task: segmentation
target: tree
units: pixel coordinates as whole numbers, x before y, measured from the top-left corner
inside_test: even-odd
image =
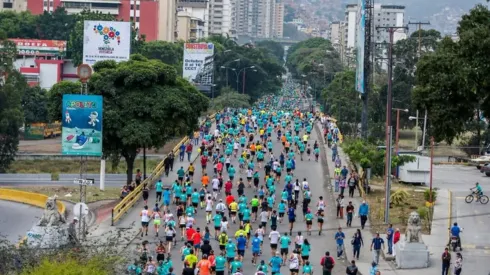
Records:
[[[70,32],[74,29],[77,19],[77,15],[69,15],[64,7],[59,7],[53,12],[44,11],[44,13],[36,17],[36,22],[38,37],[39,39],[54,40],[63,40],[67,41],[70,37]]]
[[[18,71],[14,69],[12,62],[17,54],[15,44],[7,40],[0,40],[0,45],[2,49],[0,51],[0,173],[4,173],[14,159],[18,150],[19,138],[19,129],[22,125],[23,119],[23,115],[21,103],[24,92],[27,88],[27,83],[22,75]]]
[[[164,41],[150,41],[143,44],[140,53],[144,56],[149,59],[157,59],[169,65],[172,65],[177,71],[180,75],[182,73],[183,51],[183,43],[175,43]]]
[[[80,94],[81,88],[81,83],[77,82],[65,81],[61,81],[61,82],[54,84],[52,88],[48,91],[47,96],[47,106],[48,120],[53,121],[61,121],[62,116],[61,111],[62,113],[62,98],[64,94]]]
[[[48,100],[47,91],[37,86],[33,87],[27,87],[24,94],[22,98],[22,104],[24,115],[24,123],[28,124],[38,122],[48,122],[48,110],[47,106]]]
[[[445,141],[452,144],[453,139],[470,130],[475,131],[477,136],[475,145],[482,146],[482,124],[480,120],[481,115],[490,118],[490,95],[489,91],[490,57],[484,52],[490,45],[490,22],[486,19],[490,18],[490,12],[486,6],[478,5],[462,18],[458,28],[459,41],[455,42],[448,38],[442,40],[434,53],[426,55],[418,62],[416,75],[417,85],[413,93],[413,100],[417,106],[428,110],[430,126],[429,130],[434,137],[436,141]]]
[[[11,11],[0,12],[0,31],[4,32],[8,38],[29,38],[34,39],[38,38],[36,27],[36,17],[29,12],[22,12],[18,13]]]
[[[132,55],[130,61],[118,63],[112,60],[97,62],[93,68],[95,72],[88,83],[88,90],[90,94],[98,94],[104,96],[103,141],[103,152],[105,157],[124,157],[128,167],[127,174],[128,183],[132,181],[134,162],[140,148],[162,148],[169,139],[178,136],[187,135],[197,127],[199,115],[208,108],[208,100],[185,80],[177,76],[177,72],[172,66],[165,64],[158,60],[150,60],[140,55]],[[58,87],[56,91],[50,91],[52,101],[49,106],[59,106],[55,113],[61,118],[61,108],[58,90],[62,94],[68,93]]]
[[[241,94],[237,92],[230,87],[225,87],[220,90],[220,95],[213,100],[211,104],[213,110],[222,110],[227,107],[236,108],[246,108],[250,107],[250,96],[245,94]]]
[[[284,53],[284,48],[280,43],[270,40],[264,40],[256,43],[257,47],[266,49],[270,54],[276,57],[279,63],[283,63]]]

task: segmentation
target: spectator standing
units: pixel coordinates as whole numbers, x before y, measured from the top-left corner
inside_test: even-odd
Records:
[[[355,266],[355,262],[356,261],[352,260],[350,265],[346,268],[346,275],[357,275],[358,273],[358,269],[356,265]]]
[[[335,261],[334,260],[332,256],[331,258],[329,251],[325,252],[325,256],[321,258],[320,264],[322,267],[323,271],[323,275],[332,275],[332,271],[335,265]]]
[[[442,275],[448,275],[451,261],[451,253],[449,253],[449,251],[447,247],[446,247],[444,252],[443,253],[441,259],[442,257]]]
[[[345,235],[342,231],[341,227],[339,227],[338,230],[335,235],[335,238],[337,246],[337,259],[343,258],[344,244]]]
[[[363,201],[359,208],[359,212],[358,212],[361,222],[361,229],[364,229],[367,219],[369,212],[369,205],[365,202],[367,201]]]
[[[387,238],[388,253],[386,254],[391,255],[393,254],[393,237],[394,231],[393,226],[394,225],[390,224],[389,225],[386,232],[387,235],[386,240]]]

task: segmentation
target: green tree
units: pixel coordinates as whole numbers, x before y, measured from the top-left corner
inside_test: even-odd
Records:
[[[77,82],[66,81],[62,81],[57,83],[48,91],[47,96],[47,106],[48,120],[53,121],[61,121],[62,117],[62,98],[64,94],[80,94],[81,88],[81,83]]]
[[[22,100],[22,104],[24,115],[24,123],[48,122],[48,107],[47,109],[48,98],[46,90],[43,89],[38,86],[33,87],[27,87],[23,96]]]
[[[141,55],[132,55],[130,61],[118,63],[114,61],[101,61],[94,65],[94,73],[89,82],[89,93],[102,95],[104,99],[104,112],[103,151],[105,157],[124,157],[128,167],[127,174],[128,184],[132,179],[134,161],[140,148],[161,148],[171,138],[188,134],[197,127],[199,115],[208,108],[208,100],[185,80],[177,76],[177,72],[172,66],[165,64],[158,60],[149,60]],[[60,98],[56,90],[50,95],[53,100],[50,104],[59,108],[54,114],[58,114],[58,120],[61,116]],[[58,89],[62,94],[69,93],[64,90]]]
[[[284,53],[284,48],[280,43],[270,40],[264,40],[256,43],[257,47],[266,49],[270,54],[276,57],[279,63],[283,63]]]
[[[236,108],[246,108],[250,107],[250,96],[244,94],[240,94],[230,87],[225,87],[220,90],[220,95],[213,100],[211,104],[213,110],[222,110],[227,107]]]
[[[14,159],[18,150],[19,138],[19,129],[22,125],[23,121],[23,115],[21,102],[24,92],[27,88],[27,83],[22,75],[11,65],[16,55],[16,48],[14,43],[4,39],[0,41],[1,50],[0,53],[0,173],[4,173]]]
[[[457,31],[460,39],[456,43],[448,38],[443,39],[439,44],[435,52],[426,55],[418,62],[416,75],[417,85],[413,93],[413,100],[418,107],[428,110],[430,126],[429,131],[435,137],[436,141],[445,141],[452,144],[453,139],[468,131],[476,131],[475,145],[481,146],[483,125],[480,121],[480,113],[489,119],[490,110],[488,106],[490,102],[489,89],[490,57],[485,53],[485,49],[490,46],[490,22],[486,19],[490,18],[490,12],[486,6],[478,5],[462,18]]]
[[[6,34],[8,38],[29,38],[34,39],[39,38],[36,29],[36,17],[29,12],[22,12],[18,13],[11,11],[4,11],[0,13],[0,31],[2,31]]]
[[[44,11],[44,13],[36,17],[36,22],[38,37],[39,39],[56,40],[68,40],[71,32],[75,26],[77,15],[69,15],[64,7],[59,7],[53,12]]]
[[[140,53],[144,56],[149,59],[157,59],[169,65],[172,65],[176,69],[179,74],[182,74],[183,56],[183,43],[175,43],[164,41],[150,41],[143,44]]]

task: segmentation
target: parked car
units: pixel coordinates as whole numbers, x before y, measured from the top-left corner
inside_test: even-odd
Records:
[[[490,163],[486,163],[488,164],[484,164],[480,169],[480,172],[483,173],[485,173],[485,175],[490,177]]]
[[[477,169],[479,169],[485,164],[490,163],[490,156],[481,156],[477,158],[475,158],[470,160],[471,163],[476,165]]]

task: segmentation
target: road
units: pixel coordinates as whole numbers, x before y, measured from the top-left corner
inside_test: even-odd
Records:
[[[452,193],[452,222],[456,222],[465,229],[462,234],[464,265],[463,269],[465,274],[488,274],[489,270],[490,252],[490,204],[484,205],[474,202],[468,205],[464,199],[470,192],[469,188],[474,187],[476,182],[480,183],[485,193],[489,194],[490,186],[490,178],[479,172],[475,167],[451,165],[439,165],[434,167],[434,187],[445,188],[449,189]]]
[[[2,238],[4,237],[13,244],[17,244],[18,241],[25,236],[25,235],[31,228],[40,218],[42,216],[43,210],[40,208],[24,204],[0,200],[0,207],[1,211],[0,220],[0,235]]]
[[[335,204],[331,201],[327,201],[327,212],[325,218],[324,230],[323,235],[319,236],[317,231],[316,218],[312,228],[313,230],[312,236],[306,236],[311,244],[310,260],[317,273],[321,271],[320,260],[326,251],[330,251],[335,256],[336,247],[334,237],[338,225],[333,212],[333,207],[328,207]],[[331,198],[327,193],[327,178],[323,176],[327,170],[324,171],[321,162],[309,161],[306,158],[301,162],[297,156],[297,165],[293,180],[307,178],[310,185],[313,196],[311,206],[314,210],[320,194],[326,198]],[[138,208],[135,208],[125,216],[124,220],[120,222],[118,226],[123,227],[140,226],[140,219],[139,215],[142,205]],[[153,228],[150,228],[150,236],[142,238],[137,237],[134,244],[129,247],[130,251],[136,251],[138,246],[144,240],[148,240],[152,245],[149,251],[154,251],[154,243],[158,241],[154,234]],[[293,230],[293,241],[299,230],[306,235],[306,226],[302,218],[301,206],[298,206],[296,213],[298,217]],[[248,248],[243,262],[244,270],[244,274],[252,274],[257,269],[251,262],[251,248]],[[178,249],[184,244],[180,241],[177,248],[172,249],[173,260],[176,274],[181,274],[182,266]],[[269,240],[264,240],[263,255],[259,258],[268,262],[271,256],[271,251],[269,245]],[[203,210],[199,210],[196,217],[197,227],[203,229],[206,225],[205,218]],[[283,145],[276,141],[274,133],[274,138],[273,155],[279,156]],[[337,263],[333,273],[335,275],[345,274],[345,266],[341,263]],[[278,231],[282,234],[289,231],[288,225],[285,221],[279,225]],[[229,235],[233,235],[238,228],[237,224],[231,224],[229,231]],[[245,193],[248,199],[252,198],[254,193],[252,189],[246,188]],[[201,169],[196,167],[196,173],[193,179],[200,179],[202,175]],[[314,131],[309,143],[313,144],[319,137]],[[218,245],[216,241],[212,239],[211,244],[215,251],[219,251]],[[153,205],[155,193],[151,193],[149,205]],[[289,270],[287,266],[282,268],[283,274],[287,274]],[[233,166],[238,167],[237,159],[233,158],[232,161]],[[258,222],[252,224],[253,230],[258,229]],[[246,175],[237,173],[236,178],[242,177],[245,179]],[[212,174],[212,168],[208,165],[208,174]],[[261,181],[263,178],[263,169],[258,169],[261,174]],[[280,187],[284,185],[284,174],[281,181]],[[277,193],[281,192],[281,188],[277,187]],[[281,195],[276,195],[276,202],[279,197]],[[290,246],[291,253],[293,246]],[[187,168],[187,163],[183,166]],[[212,223],[210,227],[212,231]]]

